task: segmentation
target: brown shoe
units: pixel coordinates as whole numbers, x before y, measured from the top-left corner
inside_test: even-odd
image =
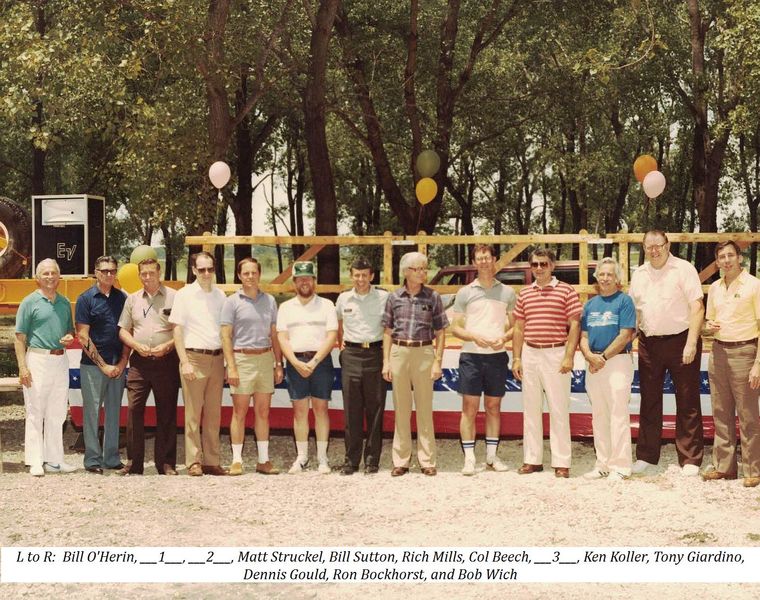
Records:
[[[424,467],[420,469],[422,473],[427,476],[435,476],[437,475],[437,471],[436,467]]]
[[[202,471],[204,474],[216,476],[224,476],[228,475],[228,471],[220,466],[218,465],[202,465]]]
[[[530,474],[535,472],[539,472],[543,471],[543,465],[536,465],[525,463],[517,470],[518,474]]]
[[[263,463],[257,463],[256,472],[261,474],[268,475],[275,475],[280,473],[279,469],[274,466],[271,462],[272,461],[268,461]]]
[[[202,467],[199,462],[198,464],[197,462],[191,465],[188,469],[188,474],[191,476],[202,476],[204,472]]]
[[[391,472],[391,476],[393,477],[397,477],[402,476],[408,473],[410,468],[406,467],[394,467]]]
[[[732,473],[728,472],[722,472],[715,470],[711,470],[713,471],[708,471],[702,474],[702,479],[705,481],[722,480],[720,479],[733,480],[737,480],[737,473],[735,472]]]
[[[243,474],[243,467],[242,463],[238,462],[233,462],[231,466],[230,465],[229,473],[227,473],[231,476],[238,476]]]
[[[559,467],[555,468],[554,469],[556,478],[569,478],[569,468]]]
[[[759,485],[760,485],[760,477],[745,477],[743,481],[743,486],[749,488],[755,487]]]
[[[163,467],[163,474],[166,475],[172,475],[174,476],[179,475],[178,474],[176,470],[173,466],[168,464],[164,464]]]

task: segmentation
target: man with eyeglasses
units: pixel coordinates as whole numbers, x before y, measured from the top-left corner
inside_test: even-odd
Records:
[[[496,260],[492,246],[477,243],[472,250],[472,260],[478,271],[478,276],[474,281],[457,292],[453,310],[451,333],[463,341],[459,362],[459,392],[462,396],[463,406],[460,424],[460,433],[465,456],[462,475],[471,476],[476,474],[475,444],[476,434],[475,421],[483,394],[486,416],[485,431],[486,451],[486,469],[503,473],[508,468],[497,455],[500,434],[501,402],[505,392],[505,384],[509,370],[505,345],[509,339],[507,332],[510,327],[516,299],[515,293],[510,287],[495,279]]]
[[[521,381],[524,408],[523,425],[524,463],[518,470],[518,474],[528,474],[543,471],[543,402],[545,394],[550,414],[550,435],[551,463],[557,478],[568,478],[571,464],[571,439],[569,421],[570,384],[575,351],[580,337],[580,319],[582,308],[578,295],[571,285],[557,280],[552,274],[555,261],[553,252],[544,248],[536,248],[529,258],[534,282],[520,291],[513,315],[515,322],[513,336],[513,375]]]
[[[124,475],[143,475],[145,450],[144,417],[146,404],[151,391],[154,397],[156,416],[156,427],[154,445],[154,463],[159,475],[176,475],[176,447],[177,443],[176,420],[178,393],[180,385],[178,356],[174,348],[172,325],[168,321],[176,291],[162,284],[160,263],[154,258],[148,258],[138,263],[139,276],[144,288],[129,295],[119,320],[120,338],[132,351],[126,385],[129,407],[127,429],[127,464],[120,473]]]
[[[224,360],[221,337],[221,315],[226,295],[214,285],[215,259],[210,253],[203,251],[191,256],[192,271],[196,281],[179,289],[175,297],[169,320],[174,325],[173,334],[176,351],[179,358],[181,383],[184,402],[185,460],[189,476],[200,476],[205,475],[223,476],[228,474],[220,465],[220,435],[221,407],[224,379]]]
[[[76,333],[83,350],[80,366],[80,378],[83,403],[83,428],[85,447],[84,466],[87,472],[103,475],[103,469],[123,469],[119,453],[119,418],[125,383],[124,372],[131,349],[120,341],[118,322],[126,300],[126,293],[114,287],[118,261],[110,256],[102,256],[95,260],[96,283],[77,298],[75,310]],[[104,412],[104,432],[102,449],[98,435],[99,414],[102,405]]]
[[[700,400],[700,358],[702,345],[700,335],[703,319],[703,294],[696,268],[688,262],[669,254],[670,245],[665,233],[659,230],[649,230],[643,238],[643,247],[648,261],[634,270],[629,291],[636,307],[639,335],[639,373],[641,398],[636,460],[632,468],[633,474],[642,474],[659,462],[662,436],[663,416],[663,387],[666,371],[670,373],[675,388],[676,406],[676,446],[681,472],[684,476],[698,476],[703,457],[703,430]]]
[[[417,438],[417,455],[422,474],[429,476],[436,476],[436,446],[433,419],[433,382],[442,377],[442,361],[445,343],[445,329],[449,324],[440,295],[424,285],[427,279],[427,256],[418,252],[410,252],[402,256],[399,267],[404,280],[403,286],[389,295],[382,321],[384,328],[382,373],[385,380],[393,383],[393,399],[395,415],[395,423],[392,455],[394,467],[390,474],[395,477],[402,476],[408,473],[411,461],[411,413],[413,404],[416,412]]]

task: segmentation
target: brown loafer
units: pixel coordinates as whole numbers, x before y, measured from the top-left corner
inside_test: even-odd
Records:
[[[556,478],[569,478],[569,468],[559,467],[558,467],[554,469]]]
[[[172,475],[174,476],[179,475],[178,474],[176,470],[173,466],[168,464],[164,464],[163,467],[163,474],[166,475]]]
[[[705,481],[722,480],[720,479],[731,480],[737,480],[737,472],[722,472],[715,470],[711,470],[713,471],[708,471],[702,474],[702,479]]]
[[[278,469],[269,461],[262,463],[257,463],[256,472],[261,474],[268,475],[275,475],[280,473],[279,469]]]
[[[402,476],[408,473],[410,468],[406,467],[394,467],[391,472],[391,476],[393,477],[397,477]]]
[[[745,477],[743,481],[743,486],[748,488],[755,487],[759,485],[760,485],[760,477]]]
[[[537,465],[525,463],[517,470],[518,474],[530,474],[535,472],[539,472],[543,471],[543,465]]]
[[[202,472],[205,474],[215,476],[224,476],[228,475],[228,471],[224,469],[218,465],[202,465]]]
[[[424,467],[420,469],[422,473],[427,476],[435,476],[437,475],[437,471],[436,467]]]
[[[202,467],[199,462],[198,464],[197,462],[191,465],[188,469],[188,475],[193,476],[202,476],[204,472]]]

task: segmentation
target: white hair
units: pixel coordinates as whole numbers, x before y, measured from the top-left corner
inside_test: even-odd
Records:
[[[607,265],[613,265],[615,278],[617,283],[622,283],[622,270],[618,262],[614,258],[610,257],[603,257],[598,263],[595,270],[594,274],[594,278],[598,280],[598,274],[602,266]]]
[[[45,258],[39,262],[37,266],[35,271],[36,277],[40,277],[43,271],[50,267],[54,268],[60,275],[60,269],[59,265],[55,259],[49,258]]]
[[[413,264],[417,262],[423,262],[427,267],[428,261],[427,257],[425,254],[418,252],[410,252],[403,255],[400,260],[399,269],[402,276],[405,270]]]

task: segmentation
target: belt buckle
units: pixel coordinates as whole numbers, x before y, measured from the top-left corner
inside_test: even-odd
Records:
[[[365,349],[369,349],[370,347],[370,343],[368,342],[362,342],[361,344],[361,348]]]

